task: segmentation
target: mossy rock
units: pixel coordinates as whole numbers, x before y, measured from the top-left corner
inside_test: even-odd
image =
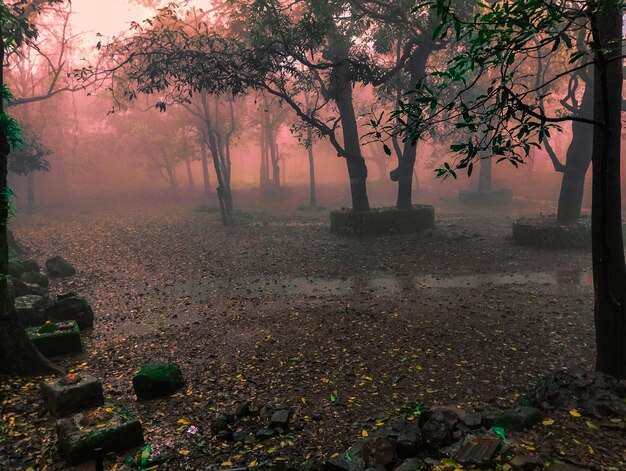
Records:
[[[48,302],[46,298],[39,295],[32,294],[16,297],[14,301],[14,311],[16,311],[18,320],[23,327],[44,325],[45,317],[44,312]]]
[[[50,283],[49,279],[38,271],[26,271],[20,275],[20,280],[21,280],[27,283],[36,284],[44,288],[48,288]]]
[[[71,293],[65,296],[60,295],[55,302],[46,309],[45,314],[46,319],[57,321],[75,320],[80,328],[84,330],[93,328],[94,320],[94,312],[89,302],[84,298]]]
[[[28,260],[24,260],[23,263],[24,268],[25,272],[38,272],[40,271],[40,267],[37,261],[30,259]]]
[[[173,393],[184,386],[185,382],[180,368],[176,365],[170,363],[160,362],[152,362],[143,366],[140,370],[134,377],[132,381],[135,392],[139,400],[148,400],[169,395]]]
[[[334,210],[330,212],[331,231],[338,234],[355,235],[383,234],[413,232],[419,232],[434,227],[435,219],[434,208],[429,205],[415,205],[411,208],[406,209],[386,208],[373,208],[369,211],[355,211],[348,209]]]
[[[65,381],[66,377],[53,379],[40,385],[41,394],[44,402],[44,407],[55,416],[60,417],[102,405],[104,402],[102,383],[94,377],[85,373],[80,373],[70,381]]]
[[[119,452],[144,444],[142,427],[138,420],[125,408],[117,404],[107,404],[102,407],[86,413],[76,414],[68,418],[57,421],[56,427],[59,451],[70,466],[94,459],[95,450],[99,448],[105,453],[110,452]]]
[[[507,432],[512,431],[520,431],[531,427],[542,420],[541,410],[530,406],[519,406],[512,409],[510,409],[497,416],[495,420],[494,427],[499,427],[504,428]]]
[[[42,327],[27,328],[27,333],[30,339],[38,350],[46,357],[52,357],[75,353],[81,353],[83,349],[79,328],[75,321],[57,322],[48,322]]]
[[[40,285],[26,282],[20,279],[12,279],[12,285],[14,292],[15,297],[18,297],[30,295],[34,295],[44,297],[46,297],[48,293],[48,289]]]

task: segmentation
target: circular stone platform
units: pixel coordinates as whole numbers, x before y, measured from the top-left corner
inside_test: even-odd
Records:
[[[505,205],[513,202],[513,192],[509,189],[499,189],[501,190],[483,191],[459,191],[458,198],[460,203],[475,205]]]
[[[354,211],[350,209],[334,210],[330,212],[331,232],[339,234],[361,235],[372,234],[384,234],[406,232],[418,232],[434,227],[434,207],[429,205],[415,205],[409,209],[397,209],[392,207],[382,208],[373,208],[369,211]]]
[[[527,217],[521,218],[513,222],[512,229],[512,239],[515,244],[529,247],[557,249],[563,248],[578,249],[591,249],[591,218],[588,216],[581,216],[577,222],[566,224],[557,223],[556,215],[541,215],[543,216]]]

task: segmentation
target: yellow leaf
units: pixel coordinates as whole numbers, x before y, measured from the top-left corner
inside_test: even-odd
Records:
[[[329,383],[330,381],[330,379],[325,377],[323,377],[319,379],[324,383]]]
[[[105,411],[109,413],[112,413],[113,412],[113,408],[112,407],[109,407],[105,408]]]
[[[189,420],[182,418],[178,420],[178,423],[182,425],[188,425],[192,423]]]
[[[364,428],[361,432],[361,435],[363,438],[368,437],[369,434],[368,433]]]
[[[574,417],[581,417],[581,414],[575,409],[573,409],[569,411],[570,415]]]
[[[363,376],[363,379],[370,381],[373,381],[373,378],[369,376]]]
[[[181,449],[177,451],[179,452],[178,453],[184,456],[188,455],[190,452],[189,450],[185,449]]]
[[[598,428],[595,424],[594,425],[592,421],[586,421],[586,424],[588,428],[593,429],[598,429]]]
[[[248,467],[251,468],[256,467],[258,464],[259,463],[255,460],[254,460],[249,463],[248,462]]]
[[[221,463],[222,468],[223,467],[226,467],[233,466],[233,463],[230,461],[225,461]]]
[[[415,365],[415,369],[419,371],[423,370],[423,367],[420,365]]]
[[[332,458],[336,458],[340,455],[339,453],[335,453],[330,456]]]
[[[555,420],[551,418],[547,418],[543,420],[542,424],[545,426],[550,426],[554,424],[555,422]]]
[[[274,461],[287,461],[286,458],[282,457],[278,457],[274,458]]]
[[[306,400],[305,397],[301,397],[300,399],[303,404],[306,404]]]
[[[386,424],[382,421],[378,421],[374,424],[378,427],[385,425]]]

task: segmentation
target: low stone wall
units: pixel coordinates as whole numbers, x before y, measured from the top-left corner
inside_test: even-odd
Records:
[[[505,205],[513,202],[513,194],[511,189],[501,189],[500,190],[484,191],[459,191],[458,199],[460,203],[475,205]]]
[[[591,218],[587,216],[581,217],[577,222],[569,224],[564,224],[558,223],[555,215],[548,216],[528,217],[521,218],[513,222],[512,227],[512,240],[517,245],[540,248],[559,249],[582,249],[589,250],[591,247]]]
[[[349,209],[334,210],[330,212],[331,232],[339,234],[358,235],[400,233],[405,232],[417,232],[434,227],[434,207],[429,205],[415,205],[409,209],[383,208],[374,208],[369,211],[353,211]]]

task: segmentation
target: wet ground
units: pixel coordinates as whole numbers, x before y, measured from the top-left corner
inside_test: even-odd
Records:
[[[78,267],[77,277],[52,284],[52,292],[77,291],[92,301],[96,312],[96,329],[86,336],[87,355],[66,365],[85,368],[105,381],[105,393],[132,405],[145,425],[147,441],[170,451],[176,458],[170,468],[197,469],[198,463],[243,462],[253,455],[261,460],[279,456],[299,460],[341,452],[371,419],[390,415],[407,403],[452,404],[471,409],[508,406],[547,372],[562,369],[579,372],[593,371],[594,345],[590,256],[589,252],[530,250],[512,245],[508,237],[513,217],[538,212],[537,207],[467,212],[454,204],[437,205],[437,228],[420,233],[364,238],[341,237],[330,234],[326,213],[290,210],[251,212],[234,227],[222,227],[214,213],[194,212],[191,204],[131,205],[72,213],[60,212],[17,221],[16,233],[41,263],[48,256],[60,254]],[[290,404],[302,428],[285,439],[272,439],[241,458],[243,450],[224,447],[212,439],[207,426],[217,411],[229,410],[238,401],[253,398]],[[188,390],[171,399],[141,404],[134,401],[130,379],[142,363],[155,357],[180,364],[188,381]],[[626,458],[610,444],[606,453],[591,453],[572,442],[588,438],[553,437],[554,447],[582,462],[600,467]],[[180,418],[200,428],[194,435],[180,431]]]

